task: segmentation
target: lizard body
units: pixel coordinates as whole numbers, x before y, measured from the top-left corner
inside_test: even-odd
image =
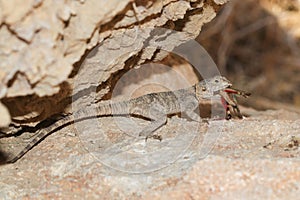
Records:
[[[105,101],[98,104],[96,108],[90,107],[82,108],[73,114],[59,120],[50,126],[40,130],[32,141],[19,153],[10,160],[8,162],[12,163],[16,161],[43,139],[58,129],[67,125],[86,118],[106,116],[121,115],[130,115],[143,117],[153,121],[150,125],[145,127],[138,135],[146,138],[153,137],[153,133],[167,122],[167,115],[184,112],[193,120],[201,122],[201,118],[194,111],[201,101],[205,99],[209,99],[215,96],[224,93],[225,88],[230,88],[232,85],[224,76],[217,76],[204,80],[188,88],[172,91],[147,94],[127,101],[115,102]],[[237,107],[236,102],[231,100],[225,91],[225,95],[221,95],[230,106]],[[155,139],[161,139],[160,137]]]

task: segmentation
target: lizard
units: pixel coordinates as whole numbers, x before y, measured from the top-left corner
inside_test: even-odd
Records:
[[[211,78],[205,79],[197,83],[190,87],[173,91],[160,92],[147,94],[142,96],[125,101],[114,102],[110,101],[104,101],[99,103],[96,107],[86,107],[78,110],[78,111],[59,120],[47,127],[38,131],[34,139],[22,150],[10,160],[6,161],[8,163],[14,163],[45,138],[58,129],[66,126],[80,120],[95,117],[119,115],[120,116],[129,115],[135,117],[141,117],[153,121],[150,125],[146,126],[139,134],[140,137],[150,138],[150,137],[161,140],[161,136],[155,135],[153,133],[167,122],[167,116],[181,112],[185,112],[189,118],[195,121],[201,122],[201,117],[193,111],[198,107],[200,102],[206,99],[210,99],[217,95],[221,96],[224,106],[226,109],[226,119],[229,119],[230,113],[233,109],[235,114],[240,118],[242,117],[236,101],[233,97],[233,95],[239,95],[247,97],[251,94],[237,89],[233,89],[231,82],[224,77],[219,75],[218,75]]]

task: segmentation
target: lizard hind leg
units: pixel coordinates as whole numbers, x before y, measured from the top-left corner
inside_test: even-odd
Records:
[[[161,136],[157,135],[154,135],[154,132],[163,126],[167,121],[167,117],[164,107],[160,105],[150,106],[149,112],[147,116],[151,119],[152,119],[151,123],[139,132],[139,136],[144,136],[146,141],[148,138],[152,138],[157,139],[161,141],[162,140]]]

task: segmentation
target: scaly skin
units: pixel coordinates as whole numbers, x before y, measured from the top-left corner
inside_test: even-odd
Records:
[[[59,120],[55,123],[46,128],[40,130],[35,137],[23,150],[10,160],[7,162],[12,163],[16,161],[42,140],[58,129],[80,120],[87,118],[95,117],[119,115],[125,115],[140,116],[154,121],[151,124],[141,131],[139,135],[146,138],[153,137],[160,140],[161,138],[153,135],[154,132],[166,123],[168,115],[177,113],[184,112],[192,119],[200,122],[201,118],[197,114],[192,111],[199,105],[199,103],[205,99],[209,99],[217,95],[221,95],[228,105],[237,108],[236,101],[232,100],[227,94],[228,93],[241,92],[234,89],[230,89],[232,85],[225,77],[219,76],[215,76],[215,77],[201,81],[189,88],[173,91],[154,93],[149,94],[136,98],[127,101],[117,102],[104,101],[99,104],[96,109],[92,107],[81,109],[75,113],[75,118],[73,114]],[[226,93],[225,89],[231,90]],[[244,94],[235,93],[239,95],[245,95]],[[241,115],[238,109],[238,115]]]

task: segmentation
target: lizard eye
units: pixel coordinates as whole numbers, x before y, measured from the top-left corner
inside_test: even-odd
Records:
[[[201,91],[206,91],[208,89],[205,87],[200,88],[203,90]]]
[[[216,83],[218,83],[220,81],[216,79],[215,82]]]

